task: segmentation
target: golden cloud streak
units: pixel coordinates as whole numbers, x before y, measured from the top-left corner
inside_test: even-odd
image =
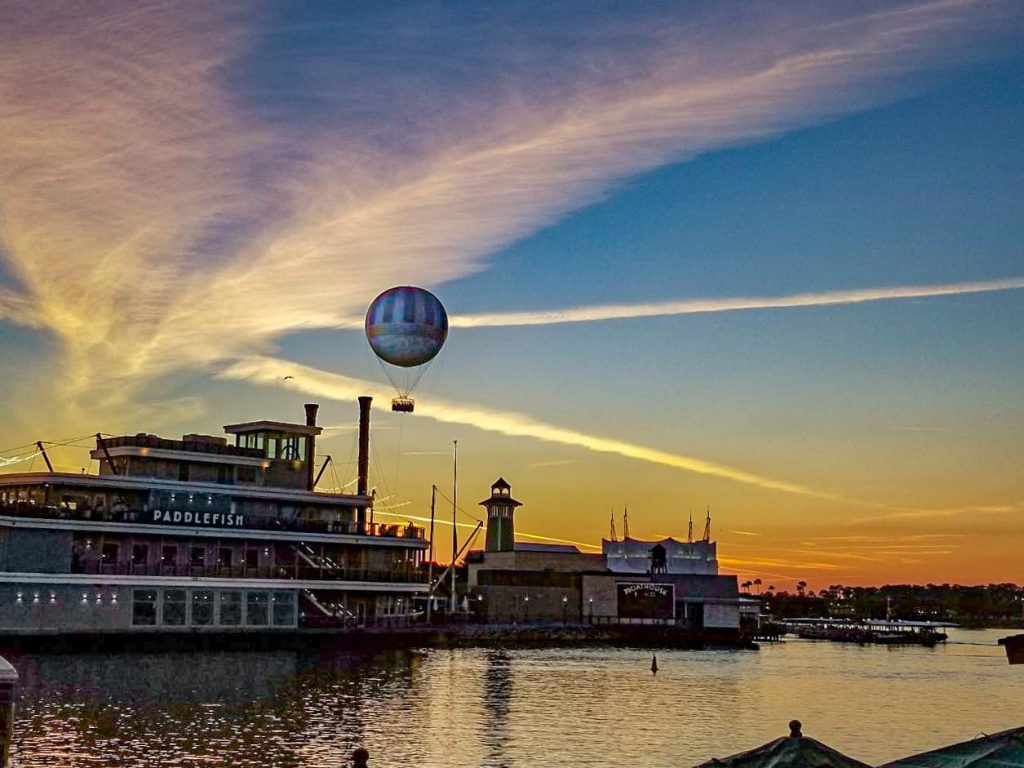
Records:
[[[764,558],[745,559],[725,558],[719,557],[719,563],[725,567],[735,568],[747,566],[770,567],[777,567],[814,570],[840,570],[842,566],[826,562],[813,562],[791,561],[782,559]]]
[[[897,520],[910,520],[936,518],[947,518],[965,514],[982,515],[1004,515],[1024,511],[1024,502],[1015,504],[985,505],[971,505],[952,508],[910,509],[899,509],[883,515],[860,518],[852,521],[859,524]]]
[[[616,455],[776,491],[838,502],[852,502],[835,495],[795,483],[774,479],[721,464],[646,447],[625,441],[588,434],[544,423],[519,413],[433,401],[417,403],[417,414],[441,422],[465,425],[514,437],[524,437]],[[264,357],[251,357],[236,362],[219,375],[223,378],[248,381],[259,384],[275,386],[340,401],[350,401],[363,393],[387,399],[391,396],[373,383],[274,358]],[[294,377],[284,381],[285,375]]]
[[[440,422],[464,425],[513,437],[525,437],[610,454],[762,488],[842,504],[888,510],[889,514],[872,520],[893,517],[948,516],[967,511],[1010,512],[1016,507],[968,507],[949,510],[921,510],[844,497],[804,485],[763,476],[730,466],[638,445],[630,442],[588,434],[538,421],[525,414],[435,401],[417,402],[417,414]],[[350,401],[364,394],[387,400],[393,395],[375,383],[325,371],[285,360],[261,356],[253,356],[236,362],[220,373],[219,377],[278,387],[338,401]]]

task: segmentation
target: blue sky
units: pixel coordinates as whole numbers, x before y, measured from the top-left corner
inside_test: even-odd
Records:
[[[593,543],[627,501],[638,533],[681,534],[687,509],[716,508],[732,568],[788,581],[1012,578],[1024,505],[1024,366],[1020,352],[1024,318],[1024,14],[1018,4],[962,1],[895,4],[618,4],[322,3],[204,7],[187,14],[171,3],[10,7],[0,12],[0,252],[0,353],[5,359],[0,448],[97,431],[214,432],[232,420],[299,415],[302,400],[320,399],[328,423],[350,426],[357,392],[377,394],[379,481],[405,514],[422,514],[431,483],[448,482],[451,440],[460,439],[470,498],[502,473],[524,499],[524,531]],[[425,285],[442,297],[455,321],[448,345],[419,387],[417,414],[400,420],[386,410],[387,383],[353,324],[377,292],[400,282]],[[729,301],[799,296],[806,307],[728,309]],[[714,305],[715,312],[691,314],[651,306],[690,300]],[[324,450],[348,456],[351,431],[336,430]],[[578,309],[580,322],[552,322],[534,313]],[[835,292],[868,292],[872,301],[839,304]]]

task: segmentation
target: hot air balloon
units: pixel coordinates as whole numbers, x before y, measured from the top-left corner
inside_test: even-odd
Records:
[[[440,351],[447,337],[448,327],[447,313],[439,300],[427,290],[410,286],[392,287],[378,295],[369,306],[365,321],[365,333],[370,346],[399,396],[392,400],[392,411],[408,413],[414,411],[414,400],[409,396],[430,363]]]

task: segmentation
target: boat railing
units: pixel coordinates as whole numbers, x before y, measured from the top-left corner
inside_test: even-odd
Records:
[[[241,529],[250,530],[357,535],[392,538],[425,539],[425,528],[413,525],[311,520],[291,518],[245,516]],[[157,528],[165,527],[166,523],[152,523],[152,511],[127,508],[106,508],[74,509],[62,506],[42,505],[24,501],[11,502],[0,502],[0,515],[40,519],[69,520],[95,522],[109,522],[151,525]]]
[[[585,620],[590,624],[597,626],[626,625],[649,626],[672,626],[692,628],[696,628],[695,622],[684,617],[659,617],[655,618],[635,617],[601,616],[588,616]]]
[[[109,563],[96,560],[79,560],[72,563],[71,572],[76,574],[174,577],[252,579],[272,579],[331,582],[379,582],[422,583],[426,581],[426,574],[420,569],[415,567],[383,569],[337,567],[329,569],[288,564],[267,566],[223,565],[202,565]]]
[[[132,447],[178,451],[243,457],[250,458],[266,458],[266,453],[263,449],[240,447],[226,442],[206,440],[176,440],[161,438],[154,435],[141,434],[141,435],[127,435],[104,438],[104,444],[107,450],[124,447]]]

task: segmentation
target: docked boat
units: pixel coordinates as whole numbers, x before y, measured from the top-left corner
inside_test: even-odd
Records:
[[[372,494],[368,490],[369,397],[360,398],[358,484],[355,494],[316,491],[315,444],[323,429],[316,424],[317,405],[307,405],[304,424],[262,420],[225,426],[226,438],[191,433],[176,441],[145,434],[97,438],[92,457],[99,463],[96,474],[55,472],[44,452],[48,471],[0,475],[0,635],[119,633],[216,633],[329,631],[403,622],[411,615],[413,596],[427,591],[421,564],[428,545],[422,527],[374,523]]]
[[[786,623],[787,629],[803,639],[822,640],[863,644],[896,645],[922,645],[930,647],[947,639],[947,634],[940,629],[956,625],[946,622],[836,619],[822,618],[789,619]]]

